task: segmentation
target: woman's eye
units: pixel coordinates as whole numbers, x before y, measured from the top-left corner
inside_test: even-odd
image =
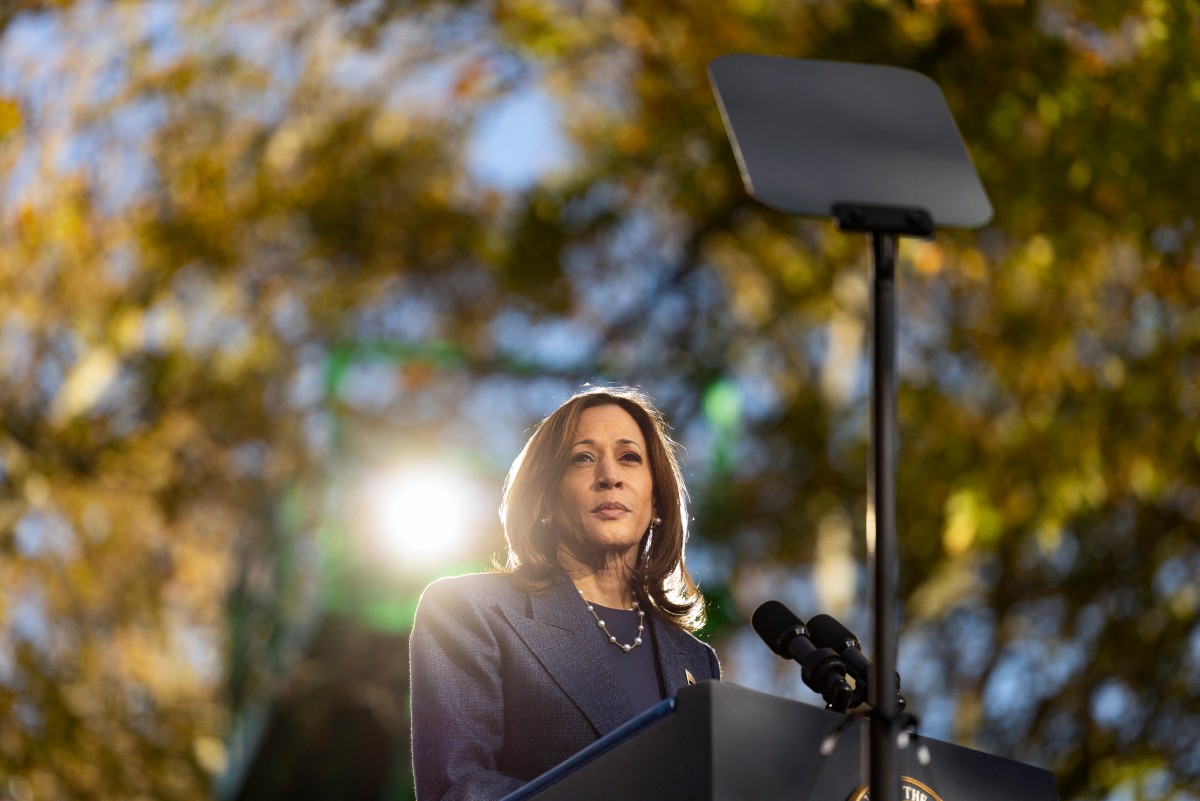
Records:
[[[639,454],[632,452],[627,452],[621,456],[621,460],[637,463],[641,463],[642,458]]]
[[[572,463],[579,463],[592,461],[592,457],[590,453],[584,452],[579,452],[574,455],[571,459]]]

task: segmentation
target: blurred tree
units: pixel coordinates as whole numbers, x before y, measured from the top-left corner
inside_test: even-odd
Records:
[[[337,659],[307,646],[315,609],[368,603],[385,588],[410,596],[421,582],[327,550],[348,548],[337,495],[353,466],[417,445],[472,452],[496,485],[527,427],[573,386],[589,378],[640,383],[660,399],[687,448],[701,576],[716,603],[711,630],[734,682],[768,674],[766,649],[744,648],[744,616],[781,585],[801,614],[819,603],[863,627],[861,548],[866,444],[864,345],[866,250],[860,239],[761,209],[745,199],[704,71],[713,56],[748,52],[897,64],[928,74],[945,90],[998,212],[987,230],[902,247],[901,416],[902,673],[928,733],[1054,769],[1062,798],[1185,798],[1200,778],[1200,591],[1200,278],[1190,188],[1200,121],[1199,10],[1195,0],[1149,0],[1140,4],[1000,0],[674,3],[541,1],[217,3],[32,3],[0,15],[0,416],[0,716],[0,790],[16,798],[194,798],[231,766],[225,739],[263,699],[296,697],[296,660]],[[476,161],[517,155],[481,149],[481,134],[512,100],[544,95],[567,143],[557,169],[494,183]],[[340,697],[403,730],[378,692]],[[330,564],[352,576],[329,597]]]

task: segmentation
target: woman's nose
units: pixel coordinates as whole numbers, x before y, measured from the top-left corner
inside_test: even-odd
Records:
[[[602,459],[597,463],[596,478],[596,488],[604,490],[622,487],[622,482],[617,474],[615,461],[607,457]]]

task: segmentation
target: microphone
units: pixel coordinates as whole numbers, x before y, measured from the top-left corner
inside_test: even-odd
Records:
[[[831,616],[822,614],[809,619],[808,632],[814,645],[831,649],[840,655],[852,676],[867,688],[868,700],[872,707],[878,706],[871,698],[872,686],[871,678],[874,673],[874,667],[861,651],[861,643],[851,631]],[[895,675],[896,698],[899,709],[904,710],[907,704],[906,700],[900,692],[900,677],[897,671]]]
[[[833,649],[826,647],[817,647],[809,637],[804,623],[790,610],[780,602],[772,600],[761,605],[752,615],[752,626],[767,645],[782,658],[798,661],[803,669],[801,675],[806,685],[822,696],[832,710],[843,712],[847,710],[853,691],[845,680],[847,669],[845,664]]]

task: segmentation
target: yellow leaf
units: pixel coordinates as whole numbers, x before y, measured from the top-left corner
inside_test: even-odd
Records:
[[[0,139],[4,138],[10,134],[19,130],[22,124],[22,117],[19,105],[15,101],[5,98],[0,98]]]
[[[120,362],[107,347],[100,347],[92,350],[76,363],[54,399],[48,417],[55,425],[60,425],[85,412],[98,402],[110,385],[117,374]]]

